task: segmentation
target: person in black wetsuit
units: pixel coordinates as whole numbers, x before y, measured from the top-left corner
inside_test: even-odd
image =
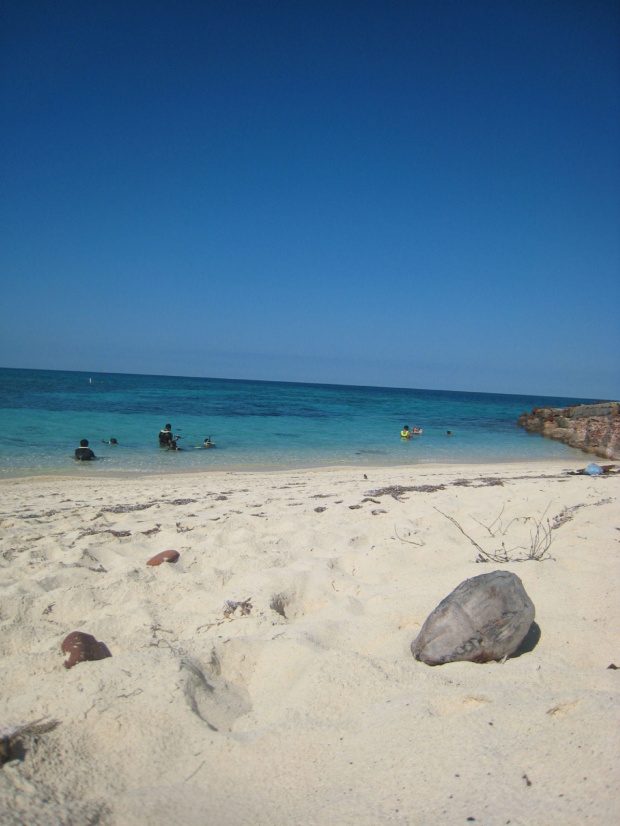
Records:
[[[159,432],[159,445],[162,447],[166,447],[174,450],[179,449],[176,443],[179,437],[173,434],[171,430],[171,424],[166,424],[164,429]]]
[[[89,447],[89,443],[87,439],[82,439],[80,442],[80,447],[75,450],[75,458],[82,461],[95,459],[96,457],[94,453]]]
[[[160,446],[164,446],[169,447],[173,440],[173,435],[171,431],[171,424],[166,424],[164,429],[160,430],[159,435],[159,442]]]

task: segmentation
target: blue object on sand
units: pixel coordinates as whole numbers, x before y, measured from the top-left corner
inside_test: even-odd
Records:
[[[597,464],[592,462],[587,466],[585,470],[586,474],[591,475],[602,475],[602,468]]]

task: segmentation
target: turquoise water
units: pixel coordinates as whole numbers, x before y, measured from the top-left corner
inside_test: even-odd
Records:
[[[535,406],[550,404],[556,406],[592,400],[403,389],[96,373],[0,369],[0,404],[5,438],[0,442],[0,476],[54,473],[160,472],[211,469],[250,469],[360,465],[524,461],[572,458],[583,454],[517,427],[517,416]],[[175,453],[158,448],[157,432],[169,421],[184,450]],[[81,438],[87,438],[100,461],[77,464],[71,457]],[[423,427],[423,434],[408,441],[400,440],[402,425]],[[194,449],[209,435],[216,444],[215,450]],[[117,438],[118,446],[102,445],[101,439]]]

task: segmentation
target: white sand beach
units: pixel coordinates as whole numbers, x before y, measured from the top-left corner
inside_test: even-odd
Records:
[[[135,478],[32,478],[0,481],[0,729],[45,718],[59,723],[53,730],[17,739],[12,756],[0,769],[0,821],[4,824],[86,825],[325,824],[610,824],[620,819],[620,671],[607,666],[620,664],[620,475],[599,477],[568,474],[591,460],[579,462],[211,473]],[[429,613],[463,580],[498,569],[516,572],[535,606],[540,637],[534,647],[502,663],[453,663],[432,667],[414,660],[409,647]],[[528,553],[530,526],[514,519],[528,516],[552,528],[544,560],[476,563],[478,549],[450,518],[489,554],[504,545],[512,557]],[[65,669],[61,643],[73,631],[89,632],[108,647],[111,657]],[[145,563],[160,551],[178,550],[179,561],[151,568]]]

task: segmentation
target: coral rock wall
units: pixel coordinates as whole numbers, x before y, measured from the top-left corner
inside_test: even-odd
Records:
[[[564,408],[554,408],[550,407],[534,408],[530,414],[524,413],[519,417],[518,424],[530,432],[534,432],[607,459],[620,460],[620,402],[603,402],[590,405],[577,405]]]

